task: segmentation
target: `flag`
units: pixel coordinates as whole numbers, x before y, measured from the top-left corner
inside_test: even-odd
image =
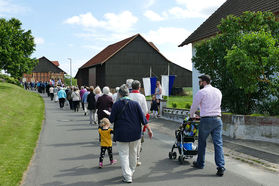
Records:
[[[145,94],[145,96],[147,96],[151,95],[155,93],[156,83],[157,78],[155,77],[151,77],[149,78],[143,78],[143,83]]]
[[[175,77],[174,75],[169,75],[171,76],[166,75],[162,75],[162,95],[167,96],[169,96],[171,93],[171,89],[173,85]]]

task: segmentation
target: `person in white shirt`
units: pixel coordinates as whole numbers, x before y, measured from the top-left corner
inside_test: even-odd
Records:
[[[148,109],[146,99],[144,95],[140,93],[139,89],[140,91],[141,84],[138,80],[134,80],[131,85],[132,89],[130,95],[129,93],[129,98],[134,101],[138,102],[145,116],[146,115],[148,114]],[[138,145],[137,156],[137,166],[140,166],[141,164],[140,160],[139,162],[140,152],[142,147],[141,146],[141,142],[139,146]]]
[[[201,117],[199,129],[198,144],[198,154],[197,161],[193,161],[193,167],[201,169],[204,167],[205,162],[206,140],[210,133],[211,134],[214,146],[215,154],[215,162],[217,167],[217,171],[216,176],[223,176],[225,170],[224,165],[225,165],[223,149],[222,132],[222,128],[223,126],[221,118],[221,106],[222,94],[220,90],[216,88],[211,86],[210,82],[211,80],[210,76],[206,75],[199,76],[199,81],[200,89],[194,97],[192,105],[190,111],[190,117],[193,118],[195,117],[195,113],[199,106],[200,110],[200,117]]]

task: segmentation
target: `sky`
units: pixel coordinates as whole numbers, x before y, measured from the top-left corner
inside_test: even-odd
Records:
[[[171,61],[191,71],[192,67],[191,59],[192,53],[191,44],[183,47],[177,47],[194,31],[219,7],[226,1],[224,0],[0,0],[0,17],[5,19],[16,18],[22,22],[22,28],[25,30],[31,30],[32,34],[35,39],[36,46],[36,50],[31,57],[38,58],[44,56],[52,61],[59,61],[61,69],[70,75],[70,58],[72,62],[72,76],[75,76],[78,69],[80,67],[106,47],[111,44],[115,43],[139,33],[148,41],[153,42],[163,55]]]

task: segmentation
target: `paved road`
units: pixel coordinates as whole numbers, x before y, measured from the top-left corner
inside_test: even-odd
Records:
[[[47,97],[43,97],[45,101],[46,111],[45,121],[38,144],[35,155],[23,183],[24,186],[83,186],[92,185],[96,186],[111,185],[122,185],[120,163],[110,166],[107,154],[104,160],[104,169],[98,169],[99,148],[97,126],[89,127],[89,118],[83,115],[81,111],[77,113],[72,112],[67,108],[61,111],[58,107],[58,103],[53,103]],[[241,162],[226,157],[226,166],[227,170],[224,177],[215,177],[216,169],[214,163],[214,157],[212,152],[208,151],[206,157],[206,167],[201,170],[194,169],[190,165],[193,160],[189,160],[185,165],[180,165],[177,160],[172,160],[168,159],[168,154],[174,141],[174,131],[179,124],[175,124],[165,120],[157,119],[150,122],[154,132],[154,137],[152,140],[146,139],[143,145],[142,158],[141,156],[142,165],[136,169],[133,181],[133,185],[158,185],[162,186],[185,185],[240,185],[278,185],[278,175],[253,167]],[[115,159],[119,159],[116,148],[114,143],[113,150]]]

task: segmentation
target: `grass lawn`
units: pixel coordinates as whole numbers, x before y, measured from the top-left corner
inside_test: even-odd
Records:
[[[0,82],[0,152],[0,185],[19,185],[24,172],[27,168],[34,151],[39,134],[41,129],[42,121],[44,118],[44,103],[42,98],[35,93],[29,92],[15,85]]]
[[[176,108],[181,109],[189,109],[192,104],[192,96],[170,96],[167,100],[167,107],[172,108],[174,108],[176,104],[176,107]]]
[[[175,108],[173,107],[180,109],[190,109],[190,107],[192,104],[193,95],[192,94],[192,88],[190,87],[186,87],[182,89],[184,90],[183,91],[185,95],[186,96],[168,96],[170,97],[164,96],[164,100],[167,100],[167,107],[170,108]],[[151,96],[146,96],[147,101],[152,99]]]

